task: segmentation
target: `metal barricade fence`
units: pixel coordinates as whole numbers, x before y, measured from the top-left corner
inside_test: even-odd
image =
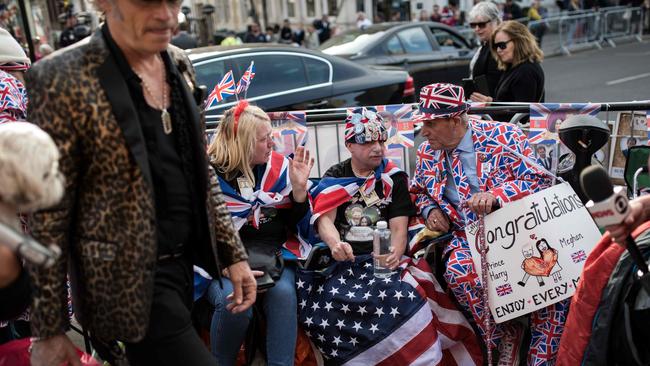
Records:
[[[562,44],[562,52],[569,55],[571,49],[587,46],[601,48],[600,23],[600,13],[592,13],[590,14],[583,14],[566,17],[561,18],[559,24],[559,33]]]
[[[305,146],[312,152],[315,159],[315,166],[310,177],[319,178],[333,165],[350,157],[344,142],[344,121],[346,117],[346,108],[338,108],[337,109],[317,110],[306,111],[306,123],[309,137]],[[413,173],[415,167],[417,146],[425,140],[416,134],[413,147],[408,148],[404,147],[392,149],[390,157],[409,174]],[[499,105],[491,106],[471,107],[469,113],[473,114],[482,115],[493,113],[516,113],[529,114],[531,103],[499,103]],[[637,102],[601,103],[601,120],[610,121],[612,117],[609,112],[638,111],[645,111],[650,110],[650,101]],[[209,136],[214,132],[219,116],[213,116],[207,124]],[[612,133],[612,141],[628,133],[619,129],[618,134]],[[416,108],[417,104],[412,104],[412,108]]]
[[[606,9],[602,11],[602,40],[611,46],[616,47],[614,39],[633,37],[642,42],[642,37],[643,27],[642,23],[643,17],[643,9],[639,7],[631,8],[618,7],[614,9]]]

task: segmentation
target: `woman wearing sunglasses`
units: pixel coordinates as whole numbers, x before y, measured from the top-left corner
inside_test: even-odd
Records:
[[[481,1],[475,5],[469,12],[470,26],[480,41],[481,45],[470,62],[470,78],[476,78],[484,74],[486,79],[490,94],[489,96],[494,96],[499,81],[502,75],[503,71],[499,70],[496,58],[492,55],[490,45],[490,39],[494,30],[501,22],[501,14],[496,4],[490,1]]]
[[[525,25],[515,21],[506,21],[496,27],[491,37],[492,51],[497,60],[498,68],[504,72],[496,88],[495,96],[491,97],[475,92],[469,98],[475,102],[544,102],[544,73],[540,64],[543,58],[543,53],[538,46],[534,37]]]

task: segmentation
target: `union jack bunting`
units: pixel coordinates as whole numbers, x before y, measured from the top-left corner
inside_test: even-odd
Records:
[[[239,81],[236,88],[236,94],[238,95],[244,92],[246,92],[249,87],[251,82],[255,75],[255,72],[254,61],[251,61],[251,63],[242,76]]]
[[[11,75],[1,70],[0,71],[0,123],[25,120],[28,101],[26,90],[22,82]]]
[[[580,250],[576,252],[571,254],[572,261],[575,263],[579,263],[585,261],[587,258],[587,256],[584,250]]]
[[[287,158],[280,154],[272,152],[271,156],[264,168],[264,172],[260,181],[257,185],[250,199],[246,199],[239,194],[235,188],[222,178],[218,177],[220,185],[222,189],[227,208],[231,214],[234,226],[238,230],[246,223],[252,213],[252,223],[253,227],[258,228],[261,211],[263,207],[287,208],[291,207],[291,203],[289,195],[292,189],[288,170],[289,162]],[[293,254],[300,258],[306,256],[312,248],[306,241],[301,240],[301,244],[298,249],[292,246]],[[303,220],[308,221],[308,213]],[[301,226],[296,230],[301,234]]]
[[[583,114],[595,116],[600,112],[601,104],[583,103],[564,104],[552,103],[534,103],[530,105],[530,129],[528,137],[531,144],[537,144],[541,143],[548,144],[555,144],[559,141],[557,134],[560,123],[564,121],[568,116],[579,114]]]
[[[501,285],[496,287],[496,291],[498,296],[500,297],[508,295],[512,293],[513,291],[511,285],[508,283]]]
[[[218,103],[230,96],[235,94],[235,84],[233,76],[232,69],[226,73],[222,79],[215,87],[208,97],[206,104],[206,109],[213,108]]]
[[[376,181],[381,181],[383,188],[384,198],[387,202],[391,202],[392,194],[393,180],[391,177],[396,174],[406,174],[388,159],[383,159],[382,163],[375,170],[375,174],[367,178],[347,177],[336,178],[332,177],[324,177],[310,192],[313,210],[310,222],[312,224],[316,221],[319,216],[337,207],[344,202],[349,200],[360,190],[369,195],[375,188]]]
[[[482,365],[482,354],[475,335],[467,320],[441,288],[424,260],[404,259],[396,272],[389,277],[382,279],[374,277],[371,255],[357,256],[355,262],[338,262],[321,272],[302,270],[297,271],[297,286],[299,321],[308,336],[324,358],[324,365]]]

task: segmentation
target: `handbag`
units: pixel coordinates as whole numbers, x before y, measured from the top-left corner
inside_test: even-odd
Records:
[[[268,244],[260,243],[254,243],[246,246],[247,251],[249,256],[248,261],[249,265],[252,270],[258,270],[269,274],[274,281],[276,281],[280,279],[284,266],[284,260],[280,248]]]

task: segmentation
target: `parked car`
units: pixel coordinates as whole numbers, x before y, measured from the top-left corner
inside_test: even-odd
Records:
[[[215,46],[188,50],[187,53],[196,70],[197,84],[206,86],[209,94],[227,71],[232,69],[236,82],[251,63],[255,61],[255,75],[247,94],[247,99],[267,111],[307,110],[372,105],[411,103],[415,98],[412,78],[404,71],[398,68],[363,66],[341,58],[324,54],[320,52],[297,47],[265,44],[247,44],[239,46],[227,47]],[[229,99],[208,110],[206,115],[213,116],[221,113],[236,103],[235,97]]]
[[[367,65],[384,65],[401,66],[414,78],[416,94],[425,85],[436,82],[448,82],[460,85],[462,79],[469,76],[469,63],[474,53],[473,43],[456,30],[443,24],[435,22],[392,22],[377,24],[369,27],[364,30],[350,30],[339,35],[333,37],[319,47],[324,53],[343,57],[360,64]]]

